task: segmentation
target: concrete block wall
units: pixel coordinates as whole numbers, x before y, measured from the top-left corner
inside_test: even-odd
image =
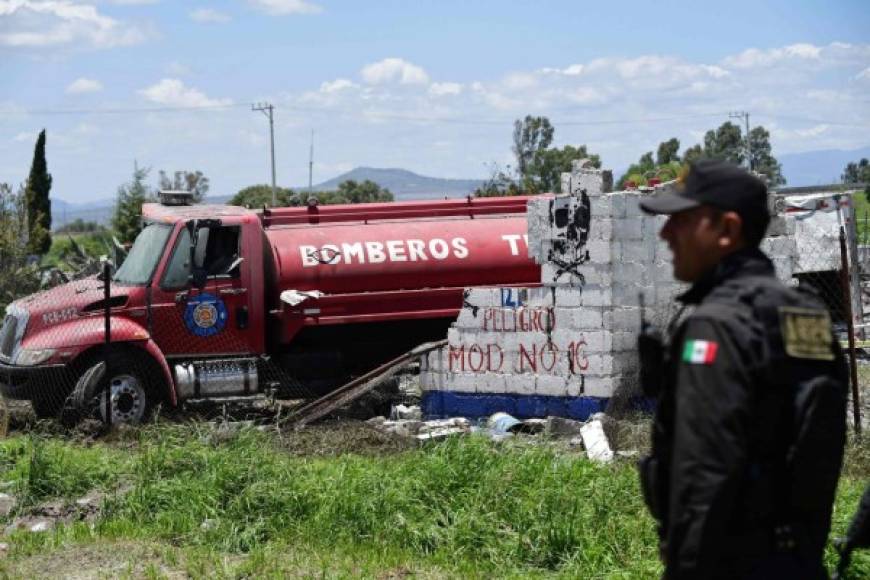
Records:
[[[657,235],[666,218],[646,215],[639,208],[640,197],[650,193],[637,191],[609,192],[612,182],[610,172],[590,168],[576,161],[571,173],[562,174],[564,195],[532,199],[528,206],[529,256],[541,265],[541,287],[531,288],[475,288],[466,290],[464,306],[448,335],[448,347],[430,354],[422,364],[423,407],[428,415],[484,416],[501,410],[522,417],[557,415],[584,419],[592,413],[604,410],[613,397],[628,398],[638,395],[638,361],[635,345],[641,322],[641,301],[648,320],[663,326],[679,307],[673,300],[685,287],[673,281],[670,252]],[[771,229],[779,235],[765,241],[766,247],[777,254],[777,269],[790,278],[795,246],[786,220]]]

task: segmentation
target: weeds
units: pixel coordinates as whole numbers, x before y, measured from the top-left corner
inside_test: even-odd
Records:
[[[440,576],[516,576],[537,575],[652,577],[659,574],[654,526],[641,502],[633,463],[598,465],[549,445],[495,444],[481,437],[466,437],[389,455],[300,455],[278,436],[249,429],[215,438],[213,429],[198,425],[150,425],[120,438],[125,450],[103,445],[86,446],[25,436],[0,443],[0,480],[10,480],[31,502],[54,496],[71,498],[93,487],[112,489],[124,481],[125,493],[109,494],[96,525],[76,523],[49,535],[15,536],[12,559],[54,551],[74,543],[134,542],[164,547],[156,565],[142,569],[148,576],[176,566],[195,576],[323,575],[336,569],[346,576],[379,576],[384,570]],[[866,445],[852,442],[834,521],[835,534],[842,534],[864,487]],[[857,570],[868,571],[867,561],[856,557]]]

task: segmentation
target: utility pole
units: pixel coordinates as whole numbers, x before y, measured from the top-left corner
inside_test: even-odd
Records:
[[[252,111],[262,111],[269,121],[270,139],[271,167],[272,204],[272,207],[277,207],[276,171],[275,166],[274,141],[274,127],[273,116],[274,106],[269,103],[258,103],[252,106]]]
[[[746,139],[747,167],[752,172],[752,164],[751,149],[749,112],[744,111],[729,112],[729,118],[735,118],[744,120],[746,135],[745,139]]]
[[[312,128],[311,135],[310,149],[309,170],[309,182],[308,184],[309,194],[312,192],[313,166],[314,137],[314,131]]]

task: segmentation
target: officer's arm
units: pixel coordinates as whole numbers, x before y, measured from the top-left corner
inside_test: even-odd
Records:
[[[692,317],[687,322],[679,355],[676,391],[676,423],[670,481],[669,519],[670,523],[667,545],[668,566],[674,577],[706,577],[710,575],[708,566],[717,561],[725,533],[726,523],[734,508],[737,485],[745,472],[750,380],[734,340],[722,327],[721,323],[711,319]]]

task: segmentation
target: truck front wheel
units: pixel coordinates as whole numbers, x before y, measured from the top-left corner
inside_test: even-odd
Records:
[[[143,422],[148,416],[158,398],[160,382],[153,359],[130,348],[126,348],[112,353],[103,360],[93,359],[93,364],[82,373],[70,398],[71,407],[78,416],[86,415],[98,410],[100,418],[106,423],[113,424],[125,423],[136,424]]]

